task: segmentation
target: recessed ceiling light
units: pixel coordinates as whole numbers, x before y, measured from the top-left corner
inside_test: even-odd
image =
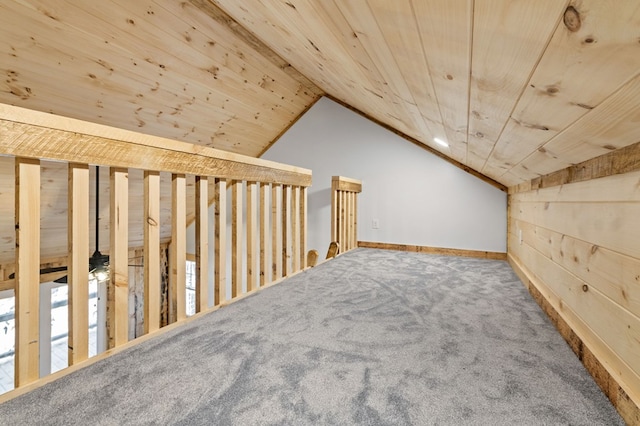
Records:
[[[449,147],[448,143],[447,143],[441,139],[437,138],[434,138],[434,142],[435,142],[440,145],[444,147]]]

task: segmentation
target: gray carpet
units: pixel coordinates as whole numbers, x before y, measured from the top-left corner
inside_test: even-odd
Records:
[[[621,419],[505,262],[364,249],[355,250],[223,309],[54,382],[0,406],[0,425],[53,424],[113,425],[128,424],[303,425],[322,424],[405,425],[623,425]]]

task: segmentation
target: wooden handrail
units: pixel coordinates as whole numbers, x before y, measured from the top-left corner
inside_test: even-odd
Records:
[[[19,157],[104,165],[112,167],[140,169],[191,175],[214,176],[220,178],[302,186],[307,187],[311,185],[311,170],[282,164],[164,138],[123,130],[3,104],[0,104],[0,153]]]
[[[144,286],[144,333],[153,333],[166,324],[186,320],[186,290],[185,281],[187,205],[193,206],[196,232],[195,254],[196,268],[196,313],[222,305],[306,268],[307,187],[312,183],[309,170],[156,137],[0,104],[0,155],[14,156],[16,168],[15,179],[16,247],[15,280],[0,275],[0,283],[6,288],[14,288],[16,297],[16,316],[15,384],[17,389],[39,380],[37,357],[40,343],[37,333],[40,274],[40,193],[41,159],[68,163],[68,251],[67,256],[69,295],[69,365],[83,363],[88,357],[87,287],[88,241],[89,164],[108,166],[110,175],[109,252],[110,280],[107,285],[107,332],[109,349],[119,347],[129,342],[129,290],[128,245],[130,169],[142,170],[144,195],[142,211]],[[171,174],[171,239],[168,257],[161,249],[160,172]],[[215,241],[208,242],[209,203],[213,203]],[[195,196],[190,199],[187,189],[188,179],[195,181]],[[229,189],[232,214],[227,218],[227,193]],[[232,255],[232,271],[226,271],[226,257]],[[213,291],[214,306],[208,306],[210,284]],[[232,225],[232,235],[227,239],[226,230],[228,224]],[[209,246],[213,251],[213,263],[209,266]],[[208,282],[209,269],[214,271],[213,283]],[[168,260],[168,272],[160,269]],[[209,183],[213,189],[209,199]]]
[[[358,180],[339,176],[333,176],[332,180],[331,241],[338,243],[340,253],[348,251],[357,247],[357,194],[362,191],[362,182]]]

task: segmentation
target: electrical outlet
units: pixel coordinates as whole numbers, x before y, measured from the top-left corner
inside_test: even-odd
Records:
[[[375,229],[379,229],[379,220],[377,219],[373,219],[372,222],[372,228]]]

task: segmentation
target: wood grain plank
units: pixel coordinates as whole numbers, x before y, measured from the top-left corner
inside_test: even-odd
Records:
[[[446,139],[451,147],[451,156],[462,163],[466,162],[466,153],[468,126],[469,92],[471,69],[471,39],[474,1],[470,0],[453,2],[445,0],[428,1],[411,1],[421,40],[426,57],[438,105],[446,134]]]
[[[272,265],[272,281],[275,281],[279,279],[283,276],[282,269],[282,245],[283,247],[281,230],[282,226],[282,220],[280,215],[281,203],[279,195],[283,194],[282,186],[273,184],[271,186],[271,227],[272,249],[271,253]]]
[[[107,332],[109,349],[122,345],[128,341],[128,292],[128,169],[110,168],[110,243],[109,260],[110,272],[107,295]]]
[[[300,268],[300,218],[299,214],[300,210],[300,187],[296,186],[291,188],[291,205],[290,209],[291,233],[291,264],[292,272],[298,272]]]
[[[640,18],[640,5],[635,1],[610,2],[595,0],[571,2],[580,18],[580,27],[575,31],[571,31],[564,25],[559,25],[529,82],[487,164],[495,162],[496,174],[500,169],[504,173],[557,134],[598,105],[637,73],[640,66],[640,57],[635,54],[637,47],[637,32],[634,24]],[[608,13],[615,7],[615,13]]]
[[[290,233],[289,227],[290,223],[290,211],[289,200],[291,196],[291,187],[283,184],[281,194],[281,229],[282,235],[281,246],[282,268],[282,276],[288,276],[290,273],[290,256],[291,256],[289,243]]]
[[[239,155],[210,148],[197,146],[172,140],[123,130],[11,106],[0,104],[0,128],[5,136],[0,143],[0,153],[14,155],[24,154],[28,156],[55,160],[105,164],[124,168],[133,167],[174,173],[195,174],[228,178],[248,178],[256,181],[283,182],[307,186],[311,184],[311,176],[309,170]],[[171,152],[172,156],[166,156],[167,150]],[[140,158],[144,158],[145,162],[141,165]],[[303,179],[294,179],[299,175]],[[125,151],[129,155],[121,155]]]
[[[470,92],[468,153],[467,164],[477,170],[482,170],[484,165],[509,118],[531,75],[561,18],[567,2],[554,0],[548,0],[532,2],[507,2],[499,0],[474,2],[473,40],[472,49],[472,70]]]
[[[89,167],[85,164],[72,164],[68,164],[68,238],[68,312],[68,365],[72,365],[83,361],[88,358],[89,344],[89,292],[87,262],[89,258],[89,203]]]
[[[246,252],[247,266],[246,270],[247,282],[247,292],[252,291],[258,288],[256,280],[259,274],[256,264],[258,257],[257,243],[259,238],[257,225],[258,205],[255,200],[255,196],[257,193],[257,187],[256,182],[247,182],[246,187],[246,194],[247,200],[246,213],[247,217],[246,222]]]
[[[231,240],[231,253],[232,257],[231,262],[231,297],[235,298],[243,294],[243,264],[244,242],[242,237],[243,231],[243,182],[234,180],[231,184],[232,205],[231,230],[232,237]]]
[[[208,223],[208,207],[209,203],[208,188],[208,177],[195,176],[196,191],[195,200],[196,204],[195,235],[196,267],[196,313],[208,310],[209,280],[209,266],[208,262],[209,256]]]
[[[444,133],[439,114],[429,117],[429,123],[425,120],[402,71],[410,65],[403,63],[402,69],[394,57],[391,46],[387,43],[374,14],[365,0],[358,0],[349,2],[334,2],[341,13],[345,16],[363,47],[371,58],[386,83],[392,90],[394,96],[390,101],[398,104],[406,119],[410,121],[409,128],[420,133],[428,142],[437,135]],[[402,44],[402,40],[396,39],[394,44]],[[434,114],[434,111],[426,111],[425,114]],[[395,33],[390,30],[387,35],[391,36]],[[411,26],[411,21],[403,24]],[[414,57],[412,63],[420,58]],[[420,93],[425,91],[418,89]]]
[[[636,101],[640,95],[640,74],[597,106],[526,158],[514,168],[513,172],[519,176],[544,175],[636,143],[640,140],[640,131],[636,124],[640,119],[640,104]]]
[[[576,203],[520,202],[516,199],[511,200],[511,212],[513,218],[537,225],[614,251],[634,257],[640,258],[640,228],[634,225],[636,220],[640,215],[640,203],[636,202],[626,203],[617,203],[614,210],[609,203]]]
[[[314,96],[321,96],[323,92],[314,83],[293,67],[285,60],[272,50],[253,34],[241,25],[229,15],[209,1],[205,0],[190,0],[188,1],[209,17],[220,23],[224,28],[232,33],[256,51],[261,53],[261,56],[270,62],[277,68],[281,70],[299,83]]]
[[[161,285],[160,260],[160,173],[152,171],[144,171],[144,208],[143,213],[144,255],[143,263],[144,267],[144,331],[146,335],[159,329],[160,325],[160,289]]]
[[[640,317],[640,263],[640,259],[620,254],[602,247],[535,225],[515,220],[514,229],[522,232],[522,241],[555,263],[600,292],[623,308]]]
[[[565,306],[570,309],[629,366],[637,378],[640,368],[640,318],[623,309],[597,290],[567,271],[526,244],[522,244],[518,252],[518,257],[533,270],[538,271],[534,274],[549,287],[561,301],[559,311],[562,315]]]
[[[600,203],[604,202],[611,203],[611,208],[616,208],[614,203],[621,202],[640,202],[640,169],[639,171],[613,175],[596,179],[574,182],[566,182],[562,184],[545,187],[539,187],[538,189],[512,194],[513,199],[522,202],[596,202]]]
[[[422,34],[419,30],[419,18],[411,1],[391,2],[381,0],[366,0],[376,21],[371,24],[377,24],[384,43],[388,48],[398,67],[392,76],[394,80],[404,80],[411,97],[403,99],[410,105],[414,102],[422,119],[430,131],[430,136],[450,141],[450,148],[444,148],[433,141],[428,134],[423,134],[423,141],[435,149],[445,152],[457,160],[463,159],[466,152],[466,135],[463,143],[458,144],[454,138],[450,139],[443,123],[442,112],[435,90],[431,73],[430,65],[425,55]],[[418,124],[414,129],[421,129]],[[402,31],[397,30],[402,27]],[[441,40],[446,38],[441,36]]]
[[[404,251],[410,252],[432,254],[450,256],[456,256],[477,258],[499,260],[506,260],[507,256],[506,253],[483,251],[469,250],[424,246],[410,245],[391,243],[376,242],[358,241],[358,247],[367,248]]]
[[[153,134],[166,134],[179,126],[181,139],[196,143],[221,145],[210,137],[223,140],[229,149],[240,150],[256,155],[316,98],[301,87],[300,83],[265,59],[251,47],[227,32],[223,25],[218,25],[205,14],[184,2],[174,10],[168,2],[161,7],[149,2],[115,4],[108,8],[99,8],[74,2],[47,2],[27,0],[3,5],[4,28],[3,41],[16,32],[20,37],[11,47],[20,50],[20,60],[11,61],[11,70],[16,71],[18,82],[0,95],[6,96],[5,102],[17,102],[25,106],[37,104],[44,111],[61,96],[71,94],[84,108],[74,110],[74,102],[58,102],[55,108],[58,113],[115,125],[124,125],[133,130],[141,124]],[[256,112],[273,124],[264,126],[263,134],[253,141],[243,136],[241,126],[227,132],[225,119],[220,118],[229,111],[217,99],[230,99],[238,109],[235,121],[254,126]],[[39,53],[39,68],[48,70],[52,76],[65,75],[75,84],[44,84],[45,79],[26,79],[22,58],[33,53]],[[165,94],[176,95],[173,102],[167,96],[164,112],[175,120],[134,119],[138,108],[153,109]],[[113,105],[122,112],[111,119],[102,116],[100,107]],[[206,110],[218,112],[198,120],[198,124],[188,125],[189,117],[200,116]],[[146,87],[146,82],[160,84],[160,90],[139,92],[139,87]],[[182,107],[189,113],[170,116],[173,107]],[[25,86],[32,90],[31,103],[25,99]],[[245,110],[247,99],[253,99],[253,111]],[[62,87],[77,87],[79,91],[61,90]],[[96,93],[82,99],[77,93]],[[188,105],[189,99],[196,99],[200,105]],[[226,133],[234,134],[235,148]],[[28,46],[19,40],[36,40]],[[200,25],[205,19],[209,20],[210,25]],[[186,102],[177,101],[183,96],[187,97]],[[220,93],[215,96],[205,96],[210,93]],[[46,93],[51,87],[54,93]]]
[[[259,264],[260,276],[259,283],[260,287],[264,287],[267,283],[271,281],[271,275],[269,272],[268,252],[269,248],[269,199],[270,193],[268,184],[261,182],[259,186],[260,232],[260,257]]]
[[[14,361],[15,365],[14,382],[16,388],[23,386],[35,381],[39,378],[39,307],[40,221],[40,161],[16,157],[15,162],[15,225],[16,259],[15,282],[15,332],[16,336]]]
[[[226,283],[226,258],[227,238],[226,234],[227,224],[227,189],[226,180],[215,177],[214,182],[215,187],[214,196],[214,213],[215,217],[214,230],[215,235],[214,244],[214,262],[215,266],[214,275],[214,302],[215,306],[219,306],[227,301]]]
[[[172,212],[171,216],[172,220],[172,234],[170,248],[170,263],[171,267],[170,282],[170,294],[171,310],[173,317],[171,322],[181,321],[186,318],[186,176],[179,174],[172,174],[172,202],[171,206]]]
[[[304,269],[308,266],[307,263],[308,235],[308,193],[308,189],[304,187],[300,187],[300,221],[301,227],[300,244],[301,248],[300,257],[301,257],[300,262],[301,268]],[[316,250],[316,261],[318,254]]]
[[[640,401],[640,395],[638,391],[640,387],[640,378],[619,355],[588,326],[573,309],[562,302],[562,298],[558,295],[544,282],[529,269],[517,255],[509,253],[509,262],[528,288],[537,290],[578,336],[614,378],[635,401]]]

